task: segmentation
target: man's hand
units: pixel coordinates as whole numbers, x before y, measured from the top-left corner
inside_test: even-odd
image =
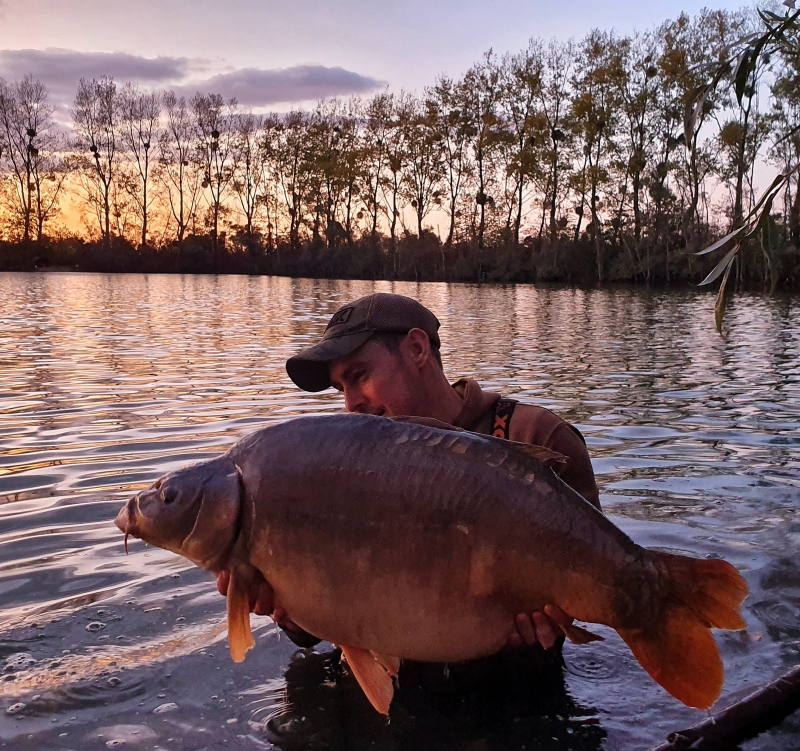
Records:
[[[525,613],[519,614],[515,620],[516,630],[510,634],[507,644],[511,646],[531,645],[538,643],[546,650],[551,649],[556,643],[559,637],[566,635],[567,630],[572,624],[574,619],[569,616],[556,606],[546,605],[543,612]]]

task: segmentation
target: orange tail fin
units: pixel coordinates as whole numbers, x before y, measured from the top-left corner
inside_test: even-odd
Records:
[[[724,675],[722,662],[710,628],[740,629],[746,626],[738,608],[749,591],[744,579],[731,564],[720,560],[701,560],[653,552],[666,572],[666,594],[661,619],[642,629],[618,629],[619,634],[651,677],[673,696],[689,706],[707,710],[716,700],[721,692]]]

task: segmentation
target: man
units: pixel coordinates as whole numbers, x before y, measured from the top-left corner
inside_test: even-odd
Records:
[[[293,382],[305,391],[318,392],[332,386],[343,393],[347,411],[384,416],[413,416],[433,418],[468,430],[551,448],[567,457],[567,462],[556,470],[563,480],[599,509],[598,491],[588,454],[581,433],[549,410],[508,400],[495,393],[484,392],[474,380],[462,379],[451,385],[444,375],[440,353],[439,322],[433,313],[412,298],[378,292],[341,307],[331,319],[320,342],[287,360],[286,369]],[[515,631],[509,639],[509,646],[538,645],[547,651],[561,640],[572,619],[555,606],[547,605],[542,612],[518,614]],[[294,642],[301,646],[312,646],[319,640],[298,628],[284,611],[273,608],[272,591],[265,581],[251,593],[251,607],[255,613],[272,617]],[[218,577],[218,589],[225,595],[229,578],[225,571]]]

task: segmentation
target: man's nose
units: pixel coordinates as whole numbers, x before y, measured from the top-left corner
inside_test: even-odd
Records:
[[[345,398],[345,406],[347,411],[353,413],[360,413],[365,411],[366,405],[366,401],[360,390],[356,389],[349,389],[345,388],[344,394]]]

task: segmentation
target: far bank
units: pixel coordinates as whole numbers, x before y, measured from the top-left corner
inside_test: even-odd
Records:
[[[703,280],[719,261],[720,252],[698,257],[694,248],[682,247],[657,252],[624,244],[604,246],[601,255],[589,238],[553,244],[546,239],[527,238],[523,243],[479,247],[473,243],[442,243],[433,233],[423,233],[422,239],[410,234],[391,244],[386,238],[366,239],[330,246],[320,239],[294,247],[288,244],[266,247],[259,238],[212,241],[210,236],[188,236],[183,242],[157,247],[138,248],[119,237],[108,243],[72,238],[23,243],[0,242],[0,271],[78,271],[124,273],[235,274],[322,278],[428,282],[507,283],[556,283],[583,286],[612,283],[657,286],[695,286]],[[759,291],[800,290],[800,249],[788,241],[767,249],[761,242],[745,249],[737,259],[731,279],[737,288]]]

